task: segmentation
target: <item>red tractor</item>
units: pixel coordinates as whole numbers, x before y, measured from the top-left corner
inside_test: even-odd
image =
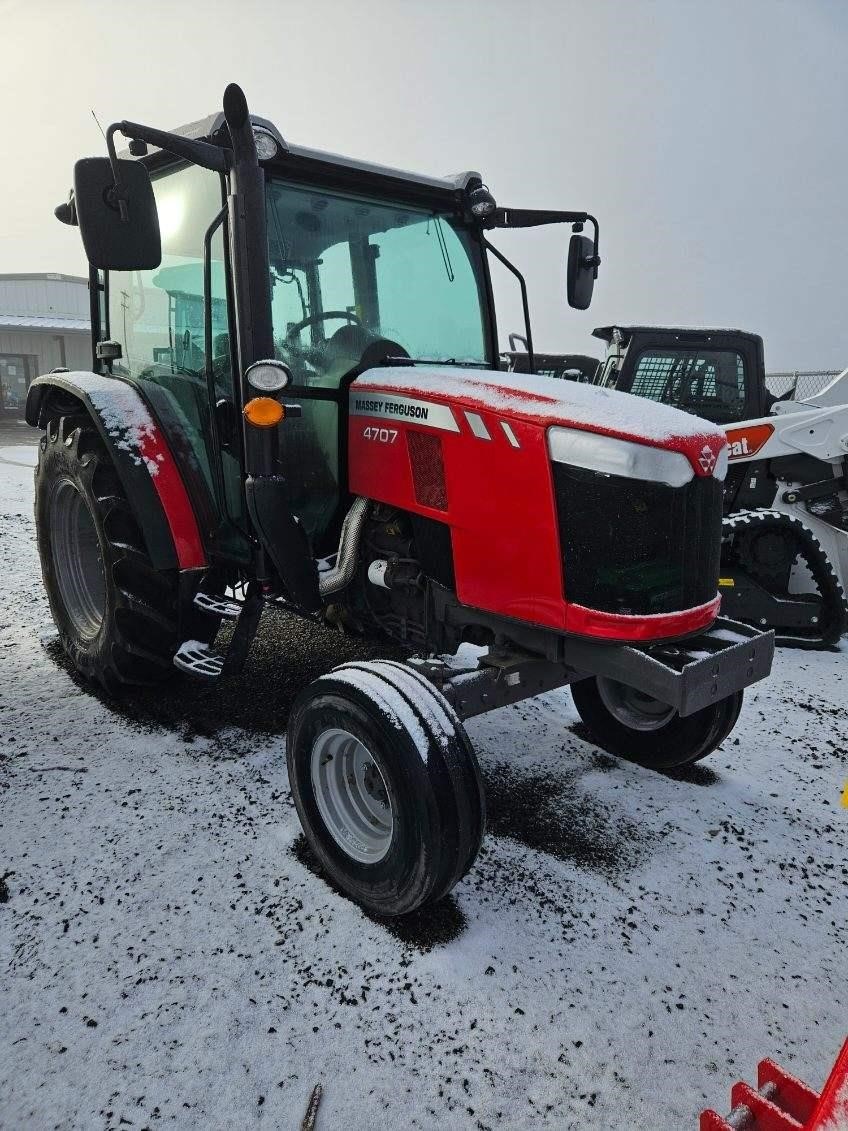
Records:
[[[72,196],[56,215],[79,227],[91,270],[93,372],[39,376],[28,393],[27,420],[43,431],[36,481],[36,520],[44,581],[63,646],[76,668],[111,692],[168,678],[174,666],[199,678],[224,679],[241,668],[266,604],[382,639],[410,660],[344,664],[304,689],[289,718],[287,754],[291,787],[304,831],[325,870],[341,889],[376,913],[398,915],[443,896],[473,864],[485,829],[482,780],[461,719],[567,684],[586,727],[600,747],[650,767],[672,769],[705,757],[726,738],[738,718],[744,687],[769,674],[773,635],[717,619],[722,496],[728,449],[722,429],[676,410],[613,391],[500,372],[489,263],[499,260],[524,281],[486,236],[494,228],[569,223],[568,295],[571,306],[588,307],[598,265],[598,223],[586,213],[501,208],[475,172],[448,179],[422,177],[288,144],[271,122],[250,116],[242,90],[229,86],[223,113],[172,134],[123,120],[107,130],[108,157],[77,162]],[[487,649],[466,671],[442,660],[465,640]],[[235,622],[225,652],[213,647],[222,619]],[[130,158],[116,155],[115,133],[130,139]]]

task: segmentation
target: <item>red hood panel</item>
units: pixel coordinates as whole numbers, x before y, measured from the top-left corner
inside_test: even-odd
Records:
[[[716,459],[727,443],[726,433],[714,424],[674,408],[622,392],[536,375],[505,373],[501,371],[416,365],[377,367],[359,376],[351,387],[351,395],[378,392],[411,397],[472,410],[484,409],[506,420],[520,420],[544,426],[562,425],[683,452],[699,476],[711,475]]]

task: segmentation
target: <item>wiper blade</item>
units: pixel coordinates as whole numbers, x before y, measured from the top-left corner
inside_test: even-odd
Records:
[[[491,368],[486,361],[466,361],[454,359],[413,358],[406,356],[401,357],[388,357],[381,359],[380,365],[405,366],[423,365],[434,366],[453,366],[458,367],[487,369]]]

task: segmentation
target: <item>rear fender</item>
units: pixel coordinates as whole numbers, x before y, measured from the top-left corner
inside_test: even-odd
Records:
[[[155,569],[205,569],[208,564],[195,515],[182,477],[159,424],[136,387],[120,378],[85,372],[43,375],[33,381],[28,392],[25,415],[28,424],[45,429],[50,419],[74,411],[73,402],[77,402],[91,418],[110,455],[140,527],[148,553]]]

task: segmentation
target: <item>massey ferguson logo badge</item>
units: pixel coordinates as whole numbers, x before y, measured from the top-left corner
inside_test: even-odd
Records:
[[[350,399],[350,415],[355,416],[362,416],[400,421],[408,420],[427,427],[445,431],[459,432],[459,427],[449,406],[413,398],[380,392],[364,394],[353,387]]]
[[[699,458],[699,462],[705,473],[708,475],[712,473],[717,461],[717,458],[710,448],[706,445],[702,449]]]

